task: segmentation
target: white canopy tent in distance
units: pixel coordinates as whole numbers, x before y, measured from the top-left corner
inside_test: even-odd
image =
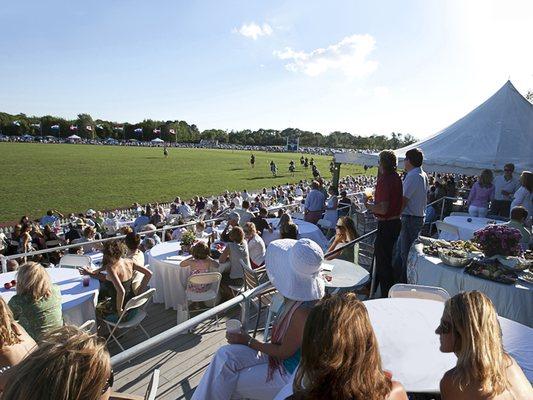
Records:
[[[490,169],[494,171],[501,171],[506,163],[514,163],[516,171],[533,170],[533,105],[518,92],[511,82],[507,81],[495,94],[475,109],[445,129],[426,139],[394,151],[401,162],[405,157],[405,153],[412,148],[421,148],[424,154],[424,169],[430,172],[459,173],[472,175],[477,174],[484,169]],[[379,153],[368,154],[357,152],[348,152],[335,154],[336,171],[337,183],[339,174],[340,164],[345,163],[372,166],[378,166]]]

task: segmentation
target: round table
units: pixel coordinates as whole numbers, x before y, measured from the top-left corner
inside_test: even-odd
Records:
[[[181,248],[179,241],[167,241],[154,246],[147,254],[148,263],[153,274],[149,286],[156,289],[153,299],[154,303],[164,303],[166,308],[172,308],[179,311],[183,309],[186,301],[186,288],[187,282],[190,272],[188,267],[184,268],[179,265],[189,255],[178,255],[178,252]]]
[[[297,219],[293,219],[293,223],[295,223],[298,227],[298,238],[308,238],[314,241],[322,248],[326,248],[328,244],[328,240],[327,239],[317,225],[315,225],[309,222]],[[264,231],[262,237],[264,241],[266,246],[272,241],[280,238],[280,232],[276,228],[279,223],[279,218],[267,218],[267,221],[272,225],[274,229],[272,233],[267,230]]]
[[[99,289],[99,281],[91,278],[88,287],[83,287],[83,278],[77,269],[65,268],[46,268],[47,271],[53,283],[59,286],[61,292],[62,310],[64,322],[78,326],[89,320],[95,320],[95,308],[98,297]],[[16,278],[17,272],[0,273],[0,280],[1,286],[0,291],[0,295],[7,303],[16,293],[16,287],[6,291],[3,284]]]
[[[408,392],[429,393],[438,393],[440,380],[446,371],[455,366],[457,357],[452,353],[441,353],[439,349],[440,345],[438,336],[434,332],[440,321],[444,307],[444,303],[430,300],[402,298],[387,298],[367,301],[363,302],[368,312],[378,343],[384,369],[391,372],[394,380],[399,381]],[[512,355],[523,370],[529,380],[533,382],[533,329],[501,317],[499,319],[502,329],[504,349]],[[275,399],[283,399],[292,393],[292,381],[280,393]]]
[[[370,278],[369,272],[360,266],[345,260],[337,259],[323,261],[322,267],[323,265],[323,275],[330,276],[330,281],[326,280],[326,288],[351,288],[357,286],[361,286],[367,283]]]
[[[489,223],[500,224],[505,223],[501,221],[496,221],[486,218],[452,215],[444,218],[444,222],[454,226],[458,228],[459,234],[459,240],[470,240],[474,236],[474,232],[487,226]],[[450,236],[450,234],[446,232],[442,232],[439,238],[449,240],[455,240],[456,238]]]

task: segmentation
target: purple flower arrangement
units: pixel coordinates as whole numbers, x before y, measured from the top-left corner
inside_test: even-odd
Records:
[[[496,225],[490,225],[475,232],[473,241],[477,242],[487,258],[495,255],[512,256],[516,256],[520,255],[521,249],[519,244],[521,239],[521,234],[519,230],[500,224]]]

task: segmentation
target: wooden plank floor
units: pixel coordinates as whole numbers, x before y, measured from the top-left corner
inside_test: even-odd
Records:
[[[199,325],[193,333],[182,334],[177,338],[151,350],[143,355],[115,369],[115,382],[113,386],[114,391],[140,395],[144,395],[153,370],[156,368],[160,368],[160,379],[157,399],[167,400],[182,399],[190,399],[206,368],[217,349],[225,344],[225,324],[222,320],[217,328],[213,321]],[[151,337],[175,326],[177,318],[175,310],[165,310],[163,304],[150,304],[147,308],[148,316],[142,324]],[[146,337],[141,330],[133,330],[120,339],[121,344],[127,349],[143,341]],[[114,342],[109,344],[109,350],[112,356],[121,351]],[[230,314],[238,313],[238,309],[234,309]]]

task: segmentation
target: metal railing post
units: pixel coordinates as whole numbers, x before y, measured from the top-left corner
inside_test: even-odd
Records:
[[[7,258],[5,256],[1,255],[0,256],[0,257],[2,273],[6,273],[7,271]]]

